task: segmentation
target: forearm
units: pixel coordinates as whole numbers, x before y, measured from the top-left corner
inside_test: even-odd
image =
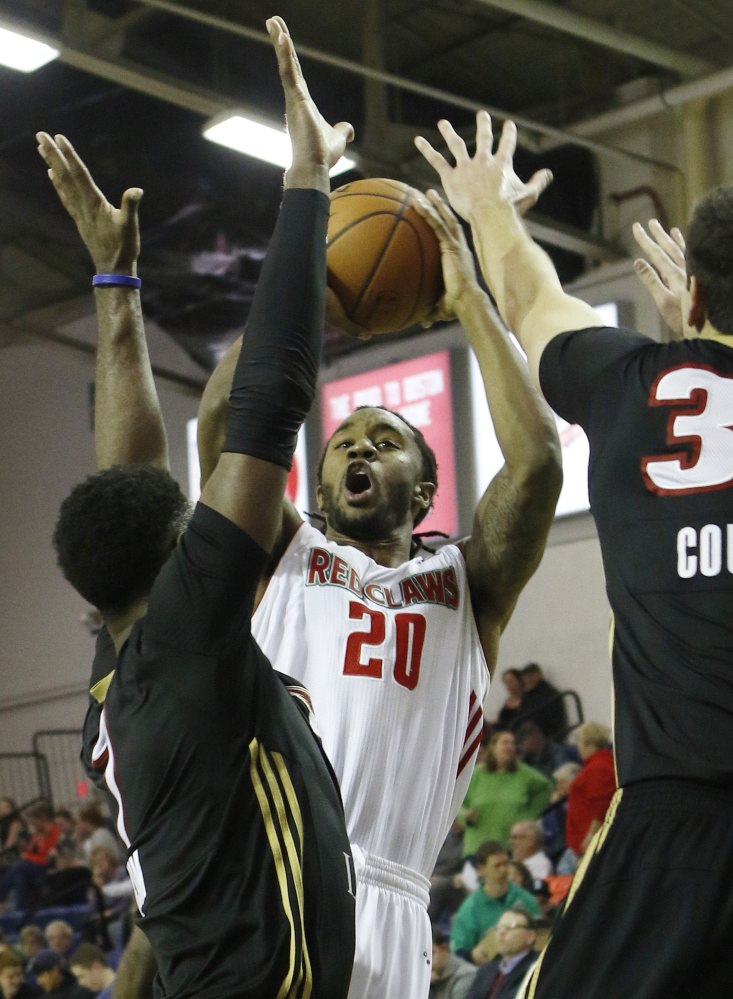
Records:
[[[147,349],[139,292],[132,288],[113,286],[97,288],[95,292],[98,326],[98,338],[95,391],[95,445],[98,468],[103,469],[115,464],[148,463],[164,468],[168,467],[167,440]]]
[[[500,313],[510,328],[519,336],[526,315],[536,300],[541,288],[548,283],[561,291],[561,285],[551,260],[542,248],[534,242],[524,223],[514,207],[502,202],[484,202],[477,205],[470,219],[473,238],[481,269],[495,299]]]
[[[318,189],[286,190],[276,229],[264,264],[233,377],[222,457],[202,492],[202,500],[239,525],[267,551],[271,551],[282,525],[282,508],[284,489],[300,429],[315,394],[324,322],[328,199]]]
[[[561,463],[560,446],[552,413],[530,381],[527,365],[512,341],[508,331],[487,296],[476,286],[462,296],[457,306],[457,313],[478,362],[485,388],[490,412],[499,445],[507,465],[516,479],[524,480],[544,471],[557,474]]]

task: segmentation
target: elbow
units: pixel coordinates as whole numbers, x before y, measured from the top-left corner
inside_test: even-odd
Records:
[[[553,420],[552,433],[547,435],[542,444],[534,449],[523,471],[520,488],[524,491],[535,496],[541,493],[547,497],[547,501],[553,503],[553,509],[559,497],[563,482],[562,451],[559,439],[555,430]]]

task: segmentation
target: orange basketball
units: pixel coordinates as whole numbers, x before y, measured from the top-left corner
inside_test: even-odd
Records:
[[[442,293],[443,287],[439,243],[431,227],[409,204],[409,197],[417,192],[406,184],[390,179],[363,179],[343,186],[332,192],[328,237],[328,285],[335,292],[349,319],[372,334],[392,333],[412,326],[428,316]]]

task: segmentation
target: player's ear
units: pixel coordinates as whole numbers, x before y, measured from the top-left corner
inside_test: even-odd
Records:
[[[422,509],[429,509],[434,497],[437,487],[434,483],[424,481],[416,483],[414,488],[412,508],[413,516]]]
[[[323,490],[321,485],[319,484],[316,490],[316,497],[319,511],[324,511],[324,505]]]
[[[687,319],[687,325],[701,332],[705,323],[707,318],[703,292],[694,274],[690,279],[690,285],[689,289],[690,299],[690,304]]]

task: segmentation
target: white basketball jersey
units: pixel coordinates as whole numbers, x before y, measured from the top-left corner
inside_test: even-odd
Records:
[[[464,798],[482,734],[482,704],[488,689],[489,675],[472,612],[463,557],[456,545],[445,546],[435,556],[415,558],[394,569],[381,566],[356,548],[327,541],[319,531],[304,522],[285,553],[253,618],[253,635],[276,669],[302,681],[310,692],[323,744],[340,782],[350,840],[364,850],[429,877],[451,823]]]

